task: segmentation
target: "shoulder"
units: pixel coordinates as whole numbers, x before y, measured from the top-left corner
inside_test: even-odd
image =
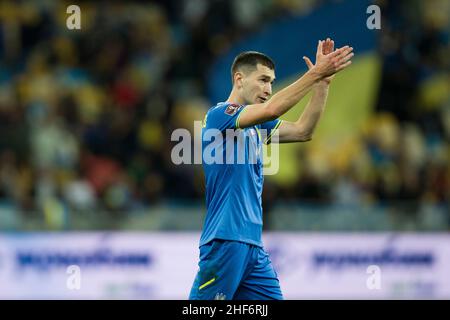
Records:
[[[226,102],[220,102],[208,110],[208,113],[222,113],[226,115],[232,116],[236,114],[240,109],[244,107],[245,106],[237,104]]]
[[[243,109],[243,106],[236,104],[226,102],[222,102],[210,108],[206,114],[204,122],[202,127],[215,128],[220,130],[229,129],[233,129],[237,127],[237,122],[239,118],[240,113]]]

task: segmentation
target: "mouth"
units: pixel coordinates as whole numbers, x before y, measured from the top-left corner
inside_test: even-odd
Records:
[[[258,97],[259,101],[262,103],[266,102],[267,100],[267,98],[262,97]]]

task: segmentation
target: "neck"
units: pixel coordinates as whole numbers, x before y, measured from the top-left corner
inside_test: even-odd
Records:
[[[235,88],[233,88],[226,102],[231,103],[237,104],[241,105],[246,103],[245,102],[244,100],[239,94]]]

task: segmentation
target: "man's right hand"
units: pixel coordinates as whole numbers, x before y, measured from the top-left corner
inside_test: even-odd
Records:
[[[321,79],[328,77],[342,70],[351,64],[351,59],[354,54],[352,53],[353,47],[345,46],[334,51],[328,54],[323,54],[322,48],[325,41],[319,41],[316,58],[316,63],[314,67],[312,67],[310,71],[317,74]]]

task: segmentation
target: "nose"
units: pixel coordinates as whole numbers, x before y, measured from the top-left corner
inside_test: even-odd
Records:
[[[264,89],[264,93],[269,96],[272,94],[272,85],[269,83],[267,83]]]

